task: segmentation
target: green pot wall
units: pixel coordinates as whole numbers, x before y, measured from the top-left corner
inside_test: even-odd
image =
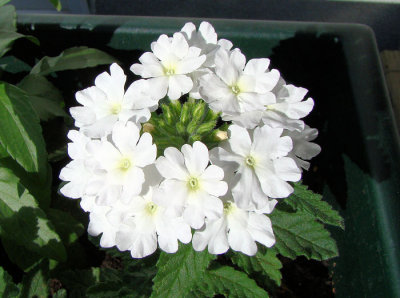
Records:
[[[322,153],[313,161],[310,172],[303,178],[314,190],[324,194],[325,199],[341,210],[347,228],[343,231],[331,229],[338,242],[340,257],[331,261],[336,297],[400,297],[400,166],[399,139],[395,130],[389,98],[384,82],[373,33],[369,28],[361,25],[227,20],[211,20],[220,38],[230,39],[249,58],[270,57],[272,66],[280,70],[282,75],[289,83],[309,89],[309,95],[315,99],[315,109],[305,121],[311,126],[319,129],[320,135],[317,141],[322,147]],[[19,28],[23,33],[37,36],[46,55],[56,55],[67,47],[85,45],[102,49],[117,57],[125,70],[145,51],[150,50],[150,43],[163,33],[170,34],[180,29],[186,21],[192,21],[199,24],[201,20],[173,18],[96,16],[53,15],[20,15],[18,20]],[[67,106],[76,105],[71,94]],[[92,84],[95,74],[85,82]]]

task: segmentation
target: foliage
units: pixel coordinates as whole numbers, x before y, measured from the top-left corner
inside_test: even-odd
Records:
[[[299,183],[294,184],[295,192],[288,198],[279,203],[278,208],[270,215],[277,242],[273,249],[260,250],[253,258],[234,251],[222,257],[192,250],[191,244],[181,246],[176,254],[160,253],[141,260],[132,259],[130,255],[113,249],[104,252],[88,241],[85,232],[87,220],[78,208],[76,201],[66,200],[57,195],[58,181],[53,178],[52,167],[57,170],[65,152],[66,142],[54,150],[49,144],[51,140],[44,129],[62,122],[61,131],[66,131],[71,122],[65,108],[63,93],[54,82],[58,72],[113,63],[116,59],[96,49],[81,47],[67,49],[55,57],[34,57],[39,61],[32,66],[12,56],[12,45],[17,39],[24,38],[38,44],[37,38],[25,36],[17,32],[15,9],[4,0],[0,1],[0,94],[0,240],[10,262],[15,264],[22,275],[22,280],[16,282],[11,275],[15,268],[0,265],[0,297],[46,297],[51,294],[55,297],[197,297],[220,294],[231,297],[267,297],[268,293],[260,279],[267,279],[279,286],[282,280],[280,255],[294,259],[299,255],[322,261],[338,255],[337,246],[323,224],[344,227],[343,218],[318,196]],[[201,140],[211,149],[219,143],[218,131],[226,131],[227,126],[221,126],[218,122],[219,115],[211,111],[204,102],[197,102],[189,98],[185,103],[166,101],[153,114],[145,129],[151,132],[160,154],[168,145],[180,148],[183,144]],[[2,72],[7,74],[7,78],[17,78],[9,82],[2,81]],[[51,1],[57,9],[61,9],[60,1]],[[51,281],[59,283],[59,288],[51,286]]]

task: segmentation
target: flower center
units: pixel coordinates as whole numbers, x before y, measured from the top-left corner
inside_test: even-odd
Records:
[[[122,108],[120,103],[119,102],[115,102],[111,104],[110,110],[111,114],[115,114],[113,115],[119,114]]]
[[[171,76],[175,74],[175,70],[172,68],[168,69],[167,70],[166,68],[165,73],[167,76]]]
[[[274,104],[270,104],[272,105],[266,105],[266,109],[267,111],[270,110],[274,110]]]
[[[235,206],[231,203],[233,202],[227,201],[229,202],[225,202],[223,205],[223,208],[224,214],[228,215],[228,214],[232,213],[232,212],[235,208]]]
[[[129,158],[124,158],[120,160],[119,165],[119,169],[123,171],[127,171],[131,166],[131,162]]]
[[[255,161],[254,157],[250,156],[247,156],[245,159],[245,161],[246,165],[250,167],[254,167],[255,163]]]
[[[193,177],[191,177],[188,181],[188,186],[190,190],[194,191],[198,189],[199,187],[199,183],[197,178]]]
[[[146,204],[145,208],[146,212],[150,215],[154,215],[156,212],[158,208],[158,206],[152,202],[150,202]]]
[[[231,90],[233,94],[238,95],[240,93],[240,89],[237,85],[233,85],[232,87],[231,85]]]

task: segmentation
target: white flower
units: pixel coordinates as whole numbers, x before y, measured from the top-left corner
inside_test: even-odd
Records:
[[[116,233],[119,227],[114,225],[107,219],[106,214],[113,208],[109,206],[100,206],[94,205],[90,213],[89,218],[88,233],[92,236],[97,236],[102,234],[100,241],[100,246],[106,248],[112,247],[112,246],[116,245],[116,239],[115,241]]]
[[[152,144],[152,136],[148,133],[144,133],[139,137],[139,128],[132,122],[128,121],[127,123],[117,122],[112,129],[111,140],[104,139],[100,141],[93,141],[89,143],[88,148],[94,155],[98,163],[98,179],[89,183],[86,190],[87,194],[97,196],[97,203],[103,205],[112,205],[121,195],[121,200],[127,201],[133,196],[137,195],[141,192],[143,184],[145,180],[143,169],[146,166],[154,163],[156,156],[156,145]]]
[[[286,131],[282,134],[288,136],[292,138],[293,144],[293,150],[287,155],[292,157],[298,166],[306,170],[308,170],[311,164],[305,160],[310,160],[321,152],[321,148],[318,144],[310,142],[317,138],[318,134],[318,130],[311,128],[306,124],[305,129],[299,132],[295,130],[293,131]]]
[[[307,89],[300,87],[296,87],[292,85],[284,85],[277,91],[276,102],[267,105],[262,117],[262,121],[272,127],[276,127],[300,131],[304,129],[304,122],[298,119],[303,118],[309,114],[313,108],[314,102],[312,98],[308,98],[307,100],[303,100],[308,91]]]
[[[151,186],[145,195],[135,197],[130,204],[125,206],[124,216],[116,236],[117,247],[121,250],[130,250],[133,258],[142,258],[151,254],[157,249],[157,241],[161,249],[169,253],[175,253],[178,249],[178,239],[184,243],[190,242],[192,236],[190,226],[183,221],[182,217],[176,217],[166,212],[165,208],[154,203],[152,198],[153,194],[153,190]]]
[[[95,167],[95,163],[92,156],[86,151],[86,145],[91,140],[82,133],[72,129],[68,134],[68,138],[73,142],[68,144],[68,153],[72,160],[61,171],[59,176],[61,180],[68,182],[59,190],[64,196],[75,199],[80,198],[85,194],[85,189],[89,181],[93,176],[93,171]]]
[[[167,94],[170,99],[175,100],[179,98],[184,94],[190,92],[193,86],[193,82],[189,75],[203,64],[206,58],[205,55],[201,55],[201,49],[194,47],[190,47],[182,33],[175,33],[171,39],[165,35],[161,35],[156,42],[151,43],[152,52],[146,52],[139,58],[140,64],[134,64],[130,67],[132,72],[145,78],[149,78],[149,83],[157,94],[157,98],[162,98]]]
[[[94,138],[99,138],[104,136],[110,132],[114,123],[121,121],[125,122],[130,119],[136,122],[146,122],[150,117],[150,111],[155,109],[158,101],[152,96],[152,91],[147,82],[143,81],[136,81],[129,87],[126,93],[124,88],[126,80],[123,70],[115,63],[110,66],[110,74],[104,72],[97,76],[95,80],[95,86],[90,87],[76,93],[76,100],[84,106],[72,107],[70,110],[72,116],[75,120],[75,126],[79,127],[87,136]]]
[[[221,216],[223,207],[221,201],[218,197],[224,195],[227,190],[227,183],[223,181],[224,173],[222,169],[214,165],[208,166],[209,162],[209,156],[207,147],[202,143],[198,141],[191,146],[187,144],[183,145],[180,152],[177,148],[169,147],[164,152],[164,156],[159,157],[156,162],[156,167],[160,173],[165,179],[160,185],[159,189],[156,193],[154,199],[157,204],[168,207],[178,215],[183,214],[183,218],[192,227],[196,229],[200,228],[204,223],[205,217],[210,218],[217,218]]]
[[[275,129],[268,126],[258,127],[250,134],[246,129],[236,125],[230,125],[229,130],[230,139],[224,141],[222,147],[217,147],[212,150],[210,154],[212,163],[218,165],[223,168],[228,177],[233,173],[233,177],[228,180],[230,184],[235,202],[239,206],[244,209],[252,208],[259,209],[263,209],[268,202],[268,197],[273,198],[282,198],[287,197],[294,190],[287,181],[298,181],[301,177],[301,172],[292,158],[286,156],[292,149],[292,140],[288,136],[281,137],[283,129]]]
[[[252,59],[246,64],[246,57],[237,49],[229,52],[221,48],[216,54],[215,61],[215,74],[207,74],[202,77],[200,81],[200,93],[203,99],[209,104],[211,109],[223,113],[222,118],[226,115],[232,116],[251,111],[263,111],[267,105],[275,102],[275,96],[271,91],[279,80],[279,72],[276,70],[268,71],[269,59]]]
[[[240,209],[235,203],[231,201],[224,202],[224,216],[216,220],[206,220],[206,225],[200,230],[195,232],[192,242],[193,248],[197,251],[203,251],[208,245],[208,251],[212,254],[220,254],[225,253],[231,247],[233,250],[238,251],[250,256],[256,255],[257,249],[256,241],[268,247],[275,245],[275,238],[273,233],[271,221],[266,215]]]

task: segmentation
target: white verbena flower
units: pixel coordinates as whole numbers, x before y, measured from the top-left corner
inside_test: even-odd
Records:
[[[224,173],[220,167],[213,165],[208,166],[209,162],[209,156],[207,147],[201,142],[197,141],[191,146],[186,144],[181,147],[181,153],[177,148],[170,147],[164,150],[164,156],[159,157],[156,162],[156,167],[160,173],[165,179],[160,185],[159,189],[156,193],[154,199],[156,203],[169,208],[178,215],[182,214],[185,221],[192,227],[196,229],[200,228],[204,223],[204,218],[218,218],[222,213],[223,206],[221,201],[218,197],[224,195],[227,190],[227,183],[223,181]]]
[[[268,197],[273,198],[282,198],[286,197],[293,192],[293,187],[286,181],[298,181],[301,177],[301,172],[292,158],[286,156],[292,149],[292,140],[287,136],[281,136],[284,129],[272,128],[268,126],[256,127],[254,131],[249,133],[246,129],[236,125],[229,126],[229,139],[223,142],[221,147],[214,148],[210,153],[212,163],[222,167],[228,175],[233,175],[229,182],[233,195],[236,204],[244,209],[254,208],[257,209],[263,209],[268,202]]]
[[[97,195],[96,203],[103,205],[111,205],[119,198],[124,201],[129,201],[131,197],[137,195],[141,192],[142,186],[145,180],[143,168],[155,162],[156,156],[156,145],[152,143],[152,136],[148,133],[144,133],[140,136],[138,127],[132,122],[128,121],[127,123],[117,122],[114,126],[109,140],[106,139],[93,141],[88,144],[88,148],[93,154],[98,163],[98,178],[88,184],[86,191],[89,195]]]
[[[192,237],[191,230],[188,224],[184,222],[183,218],[174,216],[170,213],[167,213],[165,208],[156,204],[153,200],[153,187],[150,187],[147,193],[142,196],[135,197],[130,204],[125,206],[124,211],[124,217],[116,234],[116,239],[117,247],[121,250],[130,250],[131,254],[133,258],[142,258],[151,254],[157,249],[157,242],[161,249],[169,253],[175,253],[178,249],[178,240],[184,243],[189,243]]]
[[[318,134],[318,130],[305,125],[304,130],[300,131],[295,130],[291,131],[288,130],[284,131],[283,135],[286,135],[292,138],[293,144],[293,150],[287,155],[294,159],[299,168],[304,168],[302,169],[308,170],[311,164],[306,160],[310,160],[321,152],[321,148],[318,144],[310,142],[317,138]]]
[[[166,35],[161,35],[156,42],[151,43],[152,52],[145,52],[139,59],[140,63],[133,64],[130,69],[134,73],[144,78],[148,78],[151,85],[158,98],[162,98],[166,95],[173,100],[180,98],[184,94],[190,92],[193,86],[193,82],[189,74],[199,68],[204,62],[206,58],[205,55],[201,55],[201,50],[195,46],[190,48],[183,34],[178,32],[174,34],[171,39]]]
[[[95,80],[95,86],[87,88],[76,93],[76,99],[83,106],[73,107],[70,110],[72,116],[75,120],[75,126],[79,127],[87,136],[94,138],[100,138],[106,135],[111,131],[113,124],[119,121],[125,122],[130,119],[137,123],[147,121],[150,117],[150,111],[157,107],[158,99],[154,98],[152,90],[146,81],[137,81],[132,84],[125,93],[125,88],[126,76],[121,68],[115,63],[110,66],[110,74],[104,72],[97,76]]]
[[[212,254],[220,254],[225,253],[231,247],[233,250],[238,251],[250,256],[256,255],[257,249],[256,241],[268,247],[275,245],[275,238],[273,233],[271,221],[266,215],[244,210],[240,208],[232,201],[226,201],[224,204],[224,213],[221,218],[214,220],[207,219],[204,227],[200,230],[195,232],[192,242],[193,248],[197,251],[203,251],[208,245],[208,251]]]
[[[201,77],[200,82],[200,93],[202,97],[210,106],[212,110],[223,113],[222,118],[224,119],[225,115],[232,116],[236,116],[242,113],[252,111],[263,111],[267,105],[275,102],[275,96],[271,91],[279,80],[279,72],[275,70],[268,71],[269,59],[252,59],[246,64],[246,57],[237,49],[230,52],[220,48],[216,54],[215,59],[215,74],[207,74]]]
[[[74,130],[68,132],[68,137],[72,142],[68,144],[68,153],[72,160],[61,171],[59,175],[60,179],[68,182],[59,190],[64,196],[75,199],[80,198],[85,195],[85,189],[89,180],[93,177],[93,173],[95,166],[95,162],[92,155],[86,150],[86,146],[90,140],[90,139],[81,132]]]
[[[300,120],[310,113],[314,106],[314,102],[312,98],[308,98],[307,100],[303,100],[308,91],[307,89],[290,85],[283,84],[276,92],[276,102],[267,105],[262,117],[262,121],[272,127],[276,127],[300,131],[304,129],[304,122]]]

